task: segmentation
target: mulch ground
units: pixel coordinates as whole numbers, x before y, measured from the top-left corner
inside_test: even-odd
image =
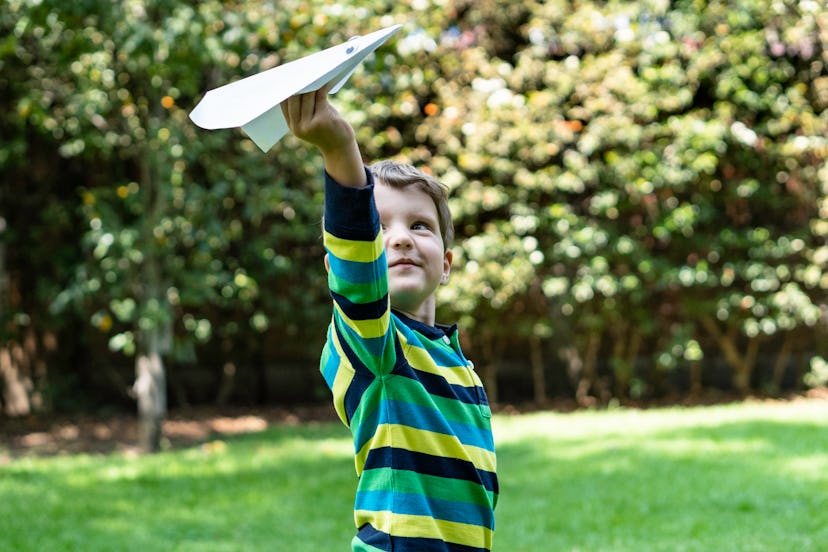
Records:
[[[138,427],[136,415],[121,414],[102,417],[85,415],[71,416],[31,416],[12,418],[0,416],[0,466],[22,456],[47,456],[85,453],[90,454],[106,454],[118,452],[137,454]],[[331,405],[315,405],[286,408],[231,409],[207,408],[178,409],[171,412],[163,426],[164,448],[181,449],[229,436],[261,431],[273,425],[294,425],[315,421],[331,421],[338,420]],[[692,406],[716,404],[746,400],[772,402],[804,400],[828,400],[828,388],[784,397],[754,397],[748,398],[718,395],[695,397],[674,397],[655,402],[622,404],[627,407],[642,408],[676,405]],[[569,412],[580,408],[574,401],[557,401],[542,405],[501,405],[494,411],[511,414],[540,410]]]
[[[119,414],[102,417],[96,417],[88,415],[47,417],[35,415],[15,418],[0,417],[0,465],[14,458],[25,456],[45,456],[87,453],[107,454],[116,452],[137,453],[138,430],[137,415]],[[192,408],[171,411],[163,425],[163,448],[180,449],[228,436],[261,431],[274,424],[291,425],[312,421],[329,421],[337,419],[332,407],[327,405],[289,408],[245,409]]]

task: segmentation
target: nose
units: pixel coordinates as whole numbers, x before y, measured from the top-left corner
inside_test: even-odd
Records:
[[[385,232],[385,243],[387,248],[408,250],[407,249],[412,249],[413,243],[410,235],[405,228],[401,228],[395,225],[386,227]]]

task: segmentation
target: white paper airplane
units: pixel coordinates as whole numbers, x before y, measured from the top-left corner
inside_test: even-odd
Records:
[[[394,25],[363,36],[357,36],[346,42],[209,91],[189,114],[191,120],[200,127],[208,130],[241,127],[263,152],[267,152],[289,129],[282,114],[279,104],[293,95],[317,90],[329,83],[335,83],[329,93],[335,93],[342,87],[361,62],[402,26]]]

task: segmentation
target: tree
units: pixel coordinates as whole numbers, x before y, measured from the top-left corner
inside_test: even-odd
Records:
[[[366,161],[395,156],[431,171],[452,188],[457,234],[453,280],[442,292],[441,320],[457,319],[475,335],[469,345],[494,397],[500,364],[507,355],[523,361],[540,403],[549,391],[573,393],[584,405],[670,392],[670,380],[687,372],[698,391],[722,364],[739,392],[775,386],[824,352],[828,251],[826,152],[825,10],[817,3],[742,0],[613,2],[373,1],[356,5],[290,0],[275,7],[265,2],[31,2],[13,0],[0,7],[1,171],[0,202],[0,354],[5,393],[23,397],[17,412],[48,403],[75,364],[135,361],[137,386],[147,400],[147,445],[154,446],[168,386],[177,401],[230,401],[245,381],[265,403],[271,365],[299,359],[311,371],[331,309],[324,291],[318,221],[321,213],[320,160],[288,135],[265,157],[238,131],[206,132],[193,127],[186,115],[206,90],[379,27],[402,22],[405,28],[366,62],[334,100],[355,126]],[[198,392],[175,379],[186,370],[198,373]]]
[[[637,368],[636,356],[649,350],[657,370],[697,369],[700,359],[722,355],[733,371],[733,387],[744,394],[752,387],[753,368],[764,336],[805,334],[812,343],[823,288],[810,252],[821,249],[825,236],[816,218],[821,194],[818,181],[825,124],[818,93],[825,65],[815,60],[824,43],[816,28],[824,16],[815,4],[804,5],[801,13],[785,5],[735,1],[622,4],[547,2],[504,10],[495,3],[456,3],[454,26],[434,42],[442,47],[428,54],[438,62],[419,66],[432,86],[419,95],[440,108],[440,115],[426,118],[414,138],[421,143],[410,155],[427,161],[455,185],[462,229],[471,235],[491,226],[497,236],[474,265],[490,261],[498,275],[505,275],[508,235],[516,232],[537,244],[535,275],[552,304],[553,338],[567,354],[571,369],[579,372],[576,394],[607,394],[594,364],[600,356],[609,355],[618,392],[625,393]],[[532,286],[503,285],[510,278],[488,274],[483,279],[520,295]],[[787,336],[780,351],[789,355]],[[460,248],[474,242],[467,236]]]
[[[273,13],[264,5],[240,7],[209,3],[193,6],[180,2],[109,4],[98,9],[87,6],[44,5],[36,15],[56,38],[54,51],[70,58],[61,62],[71,69],[68,73],[49,75],[58,85],[43,88],[44,119],[33,121],[43,128],[61,128],[61,154],[104,169],[87,179],[81,190],[83,217],[88,228],[83,240],[89,257],[78,265],[72,284],[54,302],[56,311],[73,304],[89,314],[92,324],[110,337],[109,348],[135,357],[136,378],[132,390],[139,404],[144,449],[158,449],[167,402],[164,357],[170,355],[177,361],[192,360],[195,343],[207,341],[214,333],[233,334],[239,323],[235,319],[217,320],[209,316],[210,309],[232,308],[246,314],[255,333],[267,331],[270,317],[260,309],[259,284],[243,263],[270,262],[270,273],[287,273],[290,267],[274,266],[274,258],[286,259],[272,248],[250,251],[245,241],[251,231],[262,232],[252,245],[261,246],[261,238],[307,243],[307,208],[293,207],[282,187],[298,172],[291,165],[277,178],[248,140],[201,134],[187,120],[185,107],[193,104],[206,88],[218,85],[213,74],[233,75],[244,54],[243,65],[253,71],[275,60],[246,54],[259,45],[250,9],[259,11],[262,20]],[[261,169],[242,173],[238,168],[254,164],[254,158]],[[275,21],[287,26],[284,16]]]

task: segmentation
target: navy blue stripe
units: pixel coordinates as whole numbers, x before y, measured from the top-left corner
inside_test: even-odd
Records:
[[[352,188],[340,185],[325,172],[325,198],[324,223],[326,231],[340,238],[358,241],[374,241],[379,231],[379,217],[373,199],[373,176],[366,168],[366,175],[368,179],[368,186],[361,188]],[[354,224],[355,220],[363,224]]]
[[[412,471],[425,475],[429,475],[451,479],[458,479],[470,481],[481,485],[487,490],[499,494],[499,487],[496,473],[477,469],[472,462],[464,460],[433,455],[404,449],[389,447],[382,447],[369,451],[364,468],[365,470],[383,468]]]
[[[396,339],[394,340],[397,362],[392,373],[406,377],[420,382],[428,393],[433,395],[456,400],[471,405],[488,404],[484,393],[475,386],[469,387],[449,383],[444,377],[431,373],[418,370],[412,367],[405,356],[400,341]]]
[[[330,293],[333,299],[350,319],[355,320],[375,320],[380,318],[386,313],[388,305],[388,296],[386,295],[376,301],[365,303],[356,303],[351,301],[344,296],[331,290]]]
[[[358,531],[357,538],[363,543],[387,552],[392,552],[392,547],[390,536],[386,533],[378,530],[366,522]]]
[[[416,320],[412,319],[400,312],[392,309],[393,314],[410,329],[419,333],[431,340],[440,339],[446,336],[451,336],[457,329],[456,325],[449,326],[438,324],[431,326]]]
[[[359,406],[365,391],[375,379],[374,375],[366,371],[357,371],[352,379],[344,396],[344,406],[349,426],[354,413]]]
[[[468,546],[455,543],[446,542],[436,539],[391,536],[393,552],[487,552],[487,549]]]
[[[356,373],[370,373],[370,371],[361,359],[354,353],[338,323],[334,322],[333,326],[336,333],[337,339],[346,357],[354,369]],[[336,318],[340,322],[347,327],[342,319]]]
[[[365,524],[359,529],[358,537],[364,543],[384,551],[405,552],[487,552],[486,549],[442,541],[438,539],[392,536],[376,529],[369,524]]]
[[[430,394],[451,399],[456,399],[464,403],[472,405],[485,404],[480,402],[478,398],[479,394],[476,386],[468,387],[455,384],[450,384],[444,377],[434,374],[413,369],[414,377],[419,380]]]

